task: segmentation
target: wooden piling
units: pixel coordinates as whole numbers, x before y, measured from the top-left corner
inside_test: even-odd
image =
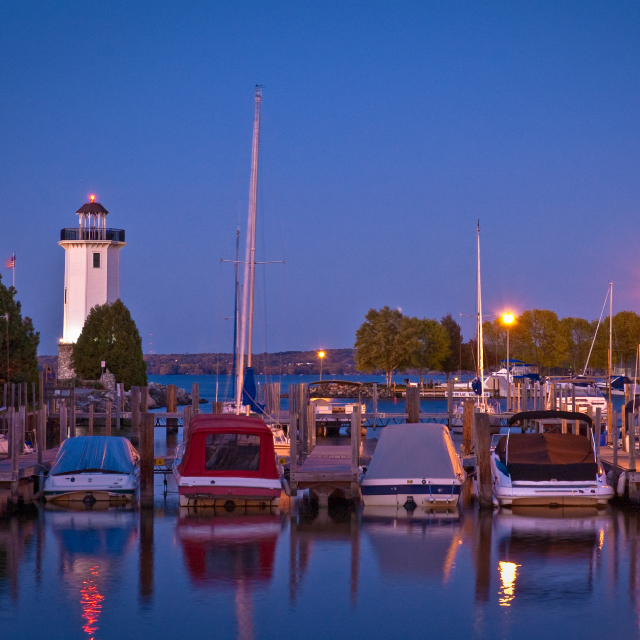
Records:
[[[601,445],[600,443],[601,437],[602,415],[601,408],[597,407],[595,412],[594,427],[594,436],[596,451],[596,457],[599,464],[600,461],[600,449]]]
[[[378,414],[378,396],[377,383],[374,382],[372,385],[373,403],[373,429],[375,432],[377,428]]]
[[[307,422],[308,426],[309,448],[309,452],[313,451],[316,445],[317,432],[315,406],[312,402],[307,405]]]
[[[111,437],[112,433],[112,409],[111,402],[106,402],[106,420],[105,424],[106,428],[106,435]]]
[[[183,413],[183,448],[186,447],[190,437],[190,422],[192,414],[192,406],[185,406]]]
[[[447,389],[447,425],[450,431],[453,427],[453,380],[449,374]]]
[[[351,469],[352,473],[358,473],[359,463],[361,432],[361,407],[359,403],[351,418]],[[359,483],[356,481],[351,482],[351,499],[359,499]],[[417,387],[415,389],[419,391]]]
[[[636,470],[635,441],[635,430],[636,420],[638,413],[636,409],[636,412],[630,414],[629,419],[628,429],[629,439],[628,450],[629,458],[629,472],[635,472]]]
[[[473,413],[473,436],[476,459],[477,481],[479,505],[481,509],[493,509],[493,501],[492,482],[490,464],[490,443],[491,439],[490,430],[490,418],[487,413]]]
[[[60,436],[59,440],[61,446],[68,435],[68,430],[67,407],[66,400],[61,400],[59,409],[60,423]]]
[[[92,401],[89,405],[89,414],[88,423],[89,421],[88,430],[88,435],[93,437],[94,433],[94,405]]]
[[[298,468],[297,459],[298,461],[298,414],[290,413],[289,429],[290,451],[290,474],[297,472]],[[291,497],[297,496],[297,482],[290,481],[290,491]]]
[[[139,444],[140,440],[140,408],[141,394],[139,386],[132,386],[131,391],[131,406],[132,410],[131,423],[132,427],[131,434],[131,440],[132,444]]]
[[[75,395],[74,399],[70,408],[70,416],[69,414],[70,422],[70,426],[69,431],[71,439],[72,438],[76,437],[76,414]]]
[[[406,385],[406,401],[407,423],[415,424],[419,423],[420,403],[420,391],[418,387]]]
[[[166,399],[167,404],[166,409],[168,413],[177,413],[177,386],[172,384],[167,386]],[[167,418],[167,435],[178,433],[178,422],[176,418]],[[217,413],[215,410],[213,413]]]
[[[612,411],[609,406],[609,414],[611,417],[611,422],[609,425],[609,429],[611,433],[612,437],[613,449],[613,460],[614,474],[618,464],[618,429],[616,412]]]
[[[152,413],[144,412],[141,416],[140,439],[140,454],[141,458],[140,477],[140,506],[143,508],[152,508],[154,496],[154,468],[155,464],[154,451],[154,418]]]
[[[192,399],[193,415],[199,414],[199,383],[195,382],[192,385]]]
[[[18,448],[19,453],[21,456],[24,452],[25,440],[26,429],[27,423],[27,406],[21,405],[18,410],[20,422],[20,426],[18,434],[19,439]]]
[[[12,417],[12,429],[13,435],[12,439],[13,447],[11,454],[12,462],[11,495],[11,499],[14,505],[17,503],[19,490],[19,455],[22,451],[20,449],[20,413],[14,411]]]
[[[627,441],[626,437],[627,433],[626,424],[627,413],[624,409],[621,413],[621,450],[625,452],[627,451]]]
[[[43,460],[43,452],[46,446],[46,425],[47,421],[46,414],[46,409],[44,403],[44,371],[39,371],[39,413],[40,413],[37,432],[37,445],[38,465],[40,465],[40,470]]]
[[[474,404],[472,400],[468,399],[464,402],[463,412],[463,428],[462,451],[462,456],[467,456],[471,455],[472,439],[472,424],[474,408]]]
[[[116,386],[116,430],[121,430],[122,426],[122,413],[124,409],[124,384],[119,382]]]

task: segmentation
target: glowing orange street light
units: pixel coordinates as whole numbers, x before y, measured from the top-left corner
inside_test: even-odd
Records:
[[[320,381],[322,381],[322,370],[323,360],[325,356],[326,355],[324,351],[319,351],[318,354],[318,356],[320,360]]]

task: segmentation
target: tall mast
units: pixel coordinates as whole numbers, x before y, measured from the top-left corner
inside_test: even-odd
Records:
[[[248,333],[247,350],[247,367],[251,367],[251,360],[253,325],[254,284],[255,280],[255,238],[257,203],[258,160],[261,99],[261,87],[255,87],[255,104],[252,151],[252,161],[249,202],[243,288],[242,297],[240,343],[236,396],[236,413],[239,414],[241,405],[244,376],[244,368],[245,342]]]
[[[481,394],[481,405],[484,406],[484,374],[483,351],[483,326],[481,284],[480,251],[480,228],[478,220],[477,229],[477,337],[478,373],[480,382]]]
[[[612,322],[613,318],[612,311],[613,283],[611,280],[610,285],[610,318],[609,337],[608,372],[608,416],[609,420],[608,425],[612,424],[611,420],[612,402],[611,396],[612,394],[611,384],[612,368],[613,359],[612,350]],[[617,444],[613,445],[617,447]]]
[[[234,314],[233,352],[233,370],[232,374],[233,382],[233,395],[235,398],[236,392],[236,384],[238,345],[239,305],[239,255],[240,233],[240,229],[238,224],[236,235],[235,271],[235,291]]]

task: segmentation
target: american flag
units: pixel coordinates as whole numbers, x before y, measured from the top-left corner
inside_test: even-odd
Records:
[[[15,268],[16,261],[16,257],[15,252],[10,258],[6,259],[5,264],[5,268],[10,269]]]

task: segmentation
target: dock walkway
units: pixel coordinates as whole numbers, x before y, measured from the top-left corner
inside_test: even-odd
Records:
[[[39,474],[40,470],[38,463],[38,454],[35,452],[19,456],[18,471],[18,479],[26,479]],[[10,483],[12,479],[12,460],[9,458],[0,459],[0,483]],[[50,470],[52,466],[59,449],[59,447],[43,451],[42,458],[42,470],[46,473]]]

